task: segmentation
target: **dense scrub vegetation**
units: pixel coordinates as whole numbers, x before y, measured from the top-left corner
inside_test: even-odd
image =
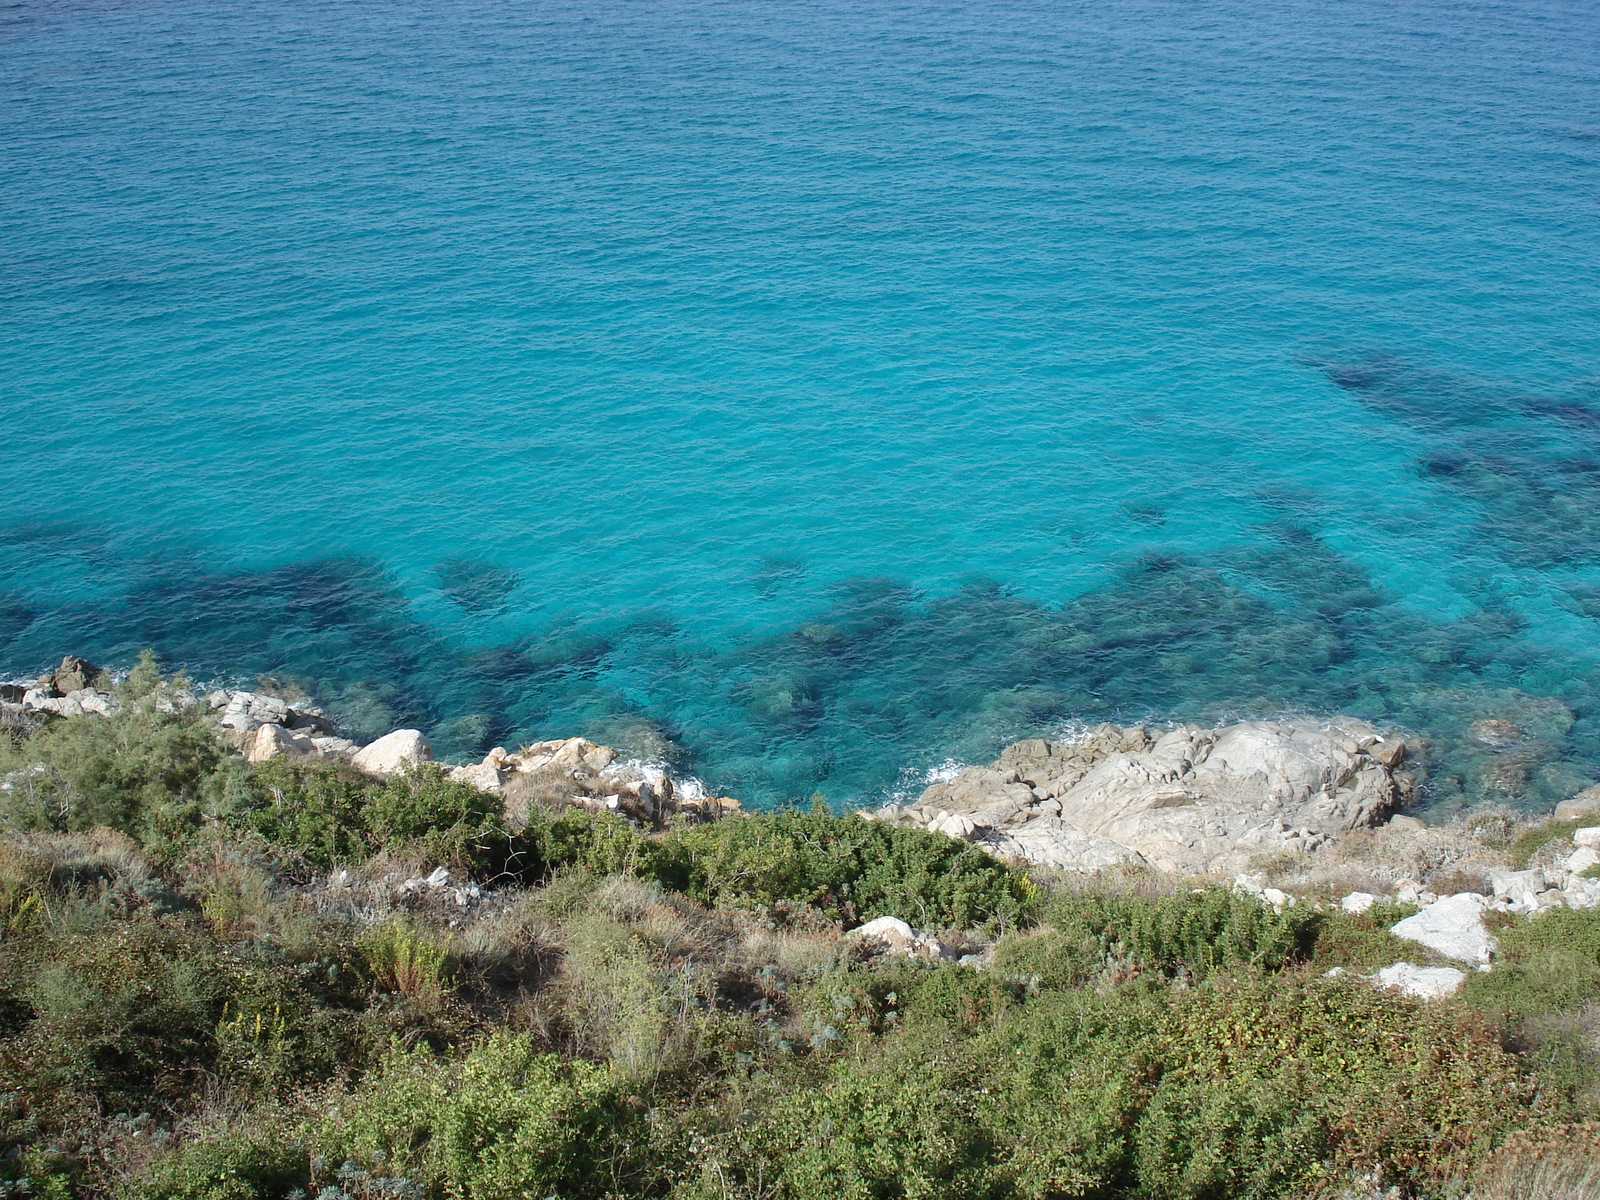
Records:
[[[1600,916],[1564,911],[1501,930],[1505,964],[1473,979],[1462,1002],[1424,1005],[1375,992],[1353,973],[1406,956],[1385,930],[1395,911],[1352,916],[1303,905],[1276,912],[1249,895],[1131,876],[1090,886],[1035,881],[956,841],[812,809],[641,834],[618,818],[534,810],[525,828],[507,829],[495,800],[429,769],[381,783],[339,765],[280,761],[249,767],[191,713],[168,711],[153,663],[128,680],[117,716],[61,720],[0,746],[0,1195],[256,1200],[406,1196],[477,1200],[556,1197],[801,1198],[1307,1197],[1395,1187],[1403,1195],[1449,1196],[1543,1153],[1596,1113]],[[978,963],[877,957],[841,931],[878,915],[895,915],[981,957]],[[443,887],[418,882],[440,865],[452,876]]]

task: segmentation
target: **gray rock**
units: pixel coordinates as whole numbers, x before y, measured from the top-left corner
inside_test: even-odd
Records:
[[[251,762],[261,762],[280,757],[321,757],[321,751],[309,737],[284,728],[279,725],[269,723],[259,727],[245,752],[247,760]]]
[[[1376,730],[1361,722],[1320,723],[1302,720],[1244,723],[1216,729],[1183,726],[1157,735],[1142,727],[1099,726],[1064,744],[1035,739],[1008,747],[992,766],[969,768],[931,787],[900,818],[1036,862],[1072,870],[1093,870],[1119,862],[1146,862],[1166,872],[1235,874],[1261,854],[1310,852],[1354,829],[1369,827],[1384,819],[1400,798],[1390,767],[1364,752],[1381,743]]]
[[[1484,897],[1470,893],[1461,893],[1444,898],[1392,926],[1390,932],[1399,937],[1414,941],[1448,957],[1471,963],[1487,963],[1498,945],[1483,925],[1482,916],[1486,906]]]
[[[1559,803],[1554,810],[1554,819],[1561,821],[1569,821],[1591,816],[1600,817],[1600,784],[1596,784]]]
[[[1430,968],[1417,966],[1407,962],[1400,962],[1379,971],[1376,978],[1382,986],[1398,990],[1404,994],[1423,999],[1439,999],[1453,994],[1465,982],[1466,974],[1458,969],[1446,967]]]
[[[471,785],[486,793],[501,791],[509,772],[501,770],[495,762],[486,762],[451,768],[449,774],[453,780]]]

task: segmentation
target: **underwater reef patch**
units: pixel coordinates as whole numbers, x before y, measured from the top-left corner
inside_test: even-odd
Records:
[[[1428,753],[1427,804],[1448,809],[1489,799],[1535,809],[1565,797],[1600,775],[1600,673],[1575,668],[1556,696],[1519,683],[1540,662],[1516,614],[1487,593],[1467,619],[1432,621],[1398,604],[1302,521],[1287,518],[1261,528],[1262,542],[1201,558],[1174,552],[1146,554],[1108,582],[1055,606],[982,578],[931,596],[889,576],[840,579],[817,612],[777,632],[713,644],[659,610],[604,621],[568,622],[498,646],[462,646],[420,619],[378,562],[339,556],[255,571],[207,572],[184,560],[150,561],[113,597],[49,606],[37,595],[11,599],[18,618],[0,626],[0,667],[22,673],[60,656],[62,645],[117,666],[146,646],[202,679],[264,677],[314,695],[353,736],[372,736],[402,725],[426,729],[442,757],[478,755],[492,745],[597,732],[630,755],[667,756],[720,789],[760,805],[795,801],[819,791],[837,803],[879,800],[943,760],[987,761],[1005,744],[1080,721],[1201,720],[1339,713],[1406,729]],[[1486,727],[1520,731],[1498,740],[1479,736]]]

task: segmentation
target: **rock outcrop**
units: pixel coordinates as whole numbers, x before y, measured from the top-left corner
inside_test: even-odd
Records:
[[[1349,832],[1379,824],[1408,794],[1409,782],[1395,773],[1405,754],[1404,744],[1361,722],[1248,722],[1212,729],[1184,725],[1167,731],[1103,725],[1069,741],[1030,740],[1010,746],[990,766],[969,768],[926,789],[913,806],[888,805],[870,816],[914,824],[983,845],[995,853],[1068,870],[1091,871],[1120,862],[1147,863],[1162,871],[1188,874],[1235,873],[1263,855],[1311,852]]]
[[[452,768],[451,777],[503,796],[509,823],[516,828],[525,823],[532,804],[554,809],[572,806],[595,812],[612,812],[643,828],[662,828],[676,817],[693,822],[713,820],[741,810],[737,799],[708,795],[698,780],[674,780],[659,765],[621,760],[616,750],[582,738],[567,738],[534,743],[513,753],[496,747],[480,763]]]

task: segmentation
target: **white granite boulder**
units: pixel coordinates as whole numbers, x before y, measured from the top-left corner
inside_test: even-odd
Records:
[[[1408,962],[1400,962],[1380,970],[1376,977],[1381,985],[1420,999],[1438,999],[1450,996],[1460,988],[1466,977],[1465,973],[1455,968],[1443,967],[1428,968],[1414,965]]]
[[[378,739],[355,753],[351,760],[355,767],[370,774],[384,776],[394,774],[432,759],[432,749],[425,736],[419,730],[404,729],[394,731]]]
[[[322,757],[322,751],[311,738],[276,724],[268,724],[259,727],[244,752],[249,762],[261,762],[280,757]]]
[[[1416,942],[1448,957],[1471,963],[1488,963],[1497,948],[1497,943],[1484,926],[1482,917],[1487,905],[1484,896],[1471,893],[1460,893],[1439,900],[1391,927],[1390,932],[1399,937]]]

